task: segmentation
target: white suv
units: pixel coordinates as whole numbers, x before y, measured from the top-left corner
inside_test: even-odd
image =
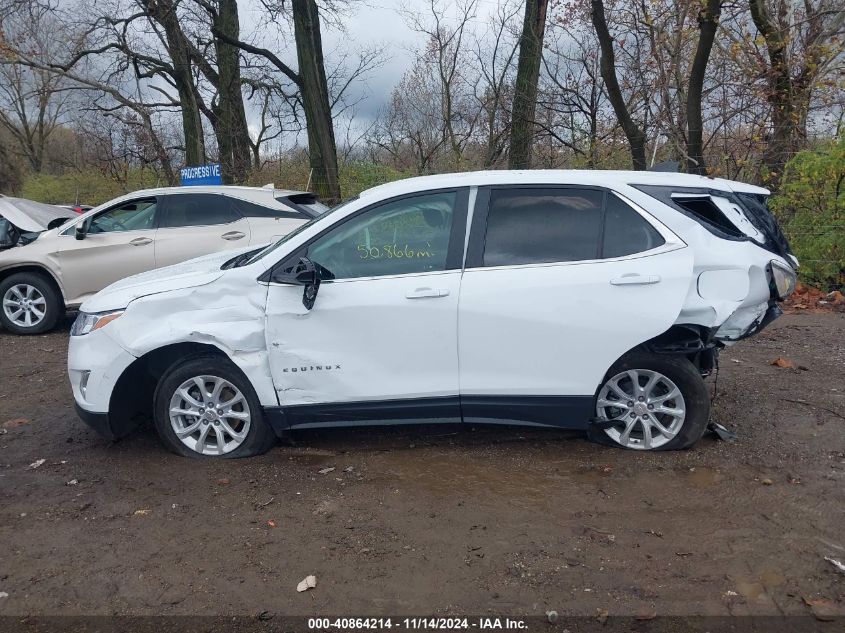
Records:
[[[494,171],[415,178],[379,186],[321,216],[261,251],[209,257],[123,280],[87,300],[70,334],[69,374],[80,417],[112,439],[128,433],[139,412],[150,414],[165,445],[181,455],[239,457],[265,452],[277,436],[296,428],[420,422],[514,423],[587,430],[593,439],[633,449],[681,449],[696,443],[708,424],[709,400],[703,377],[715,367],[718,349],[757,332],[780,313],[777,303],[793,289],[797,263],[765,204],[767,190],[739,183],[680,174],[588,171]]]
[[[0,323],[11,332],[19,334],[37,334],[52,328],[67,308],[74,308],[109,284],[129,275],[177,263],[210,253],[272,242],[326,210],[310,193],[277,190],[271,187],[196,186],[142,190],[115,199],[78,216],[69,212],[74,218],[23,243],[5,239],[9,247],[3,250],[0,243]]]

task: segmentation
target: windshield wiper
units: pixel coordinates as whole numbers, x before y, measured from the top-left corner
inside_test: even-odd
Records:
[[[228,260],[221,265],[221,270],[229,269],[238,267],[247,263],[250,258],[257,253],[264,249],[261,247],[256,249],[243,253]]]

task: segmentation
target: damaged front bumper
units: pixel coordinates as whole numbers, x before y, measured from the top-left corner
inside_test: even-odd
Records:
[[[68,371],[77,413],[82,420],[96,431],[105,437],[114,440],[126,434],[124,429],[115,427],[109,416],[111,396],[117,381],[129,365],[136,360],[135,356],[126,351],[103,330],[98,330],[82,336],[71,336],[68,351]]]

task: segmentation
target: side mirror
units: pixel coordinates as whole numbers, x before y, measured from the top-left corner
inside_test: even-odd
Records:
[[[279,283],[304,286],[302,304],[310,311],[313,307],[318,293],[321,280],[320,275],[314,263],[306,257],[301,257],[295,265],[273,275],[273,281]]]
[[[85,239],[87,232],[88,224],[87,220],[77,223],[74,234],[76,240],[81,240]]]

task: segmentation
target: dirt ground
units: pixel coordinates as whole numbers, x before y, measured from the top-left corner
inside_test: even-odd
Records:
[[[52,334],[30,338],[0,334],[0,588],[0,615],[21,614],[411,614],[602,614],[651,615],[810,614],[811,605],[845,615],[845,576],[823,557],[845,558],[845,314],[788,314],[762,334],[723,353],[714,418],[739,433],[734,444],[706,437],[694,450],[678,453],[643,454],[594,446],[578,434],[511,428],[404,427],[297,433],[295,446],[280,446],[257,459],[208,462],[180,458],[165,451],[150,431],[115,444],[100,438],[76,419],[65,371],[68,324]],[[298,594],[295,585],[308,574],[317,575],[317,588]],[[778,356],[792,361],[792,369],[771,365]]]

